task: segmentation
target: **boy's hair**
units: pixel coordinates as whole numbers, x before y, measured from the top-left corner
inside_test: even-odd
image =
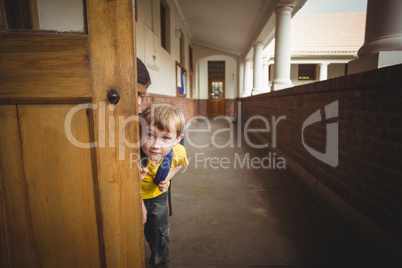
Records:
[[[152,125],[160,130],[168,132],[172,132],[172,127],[175,127],[177,133],[177,137],[181,135],[184,129],[185,125],[185,120],[184,115],[181,110],[171,103],[169,102],[157,101],[150,104],[142,111],[141,116],[146,122],[148,125]]]

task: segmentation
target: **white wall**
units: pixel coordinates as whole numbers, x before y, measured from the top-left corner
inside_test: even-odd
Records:
[[[239,91],[239,72],[240,69],[238,65],[239,61],[239,56],[236,56],[212,49],[195,45],[193,46],[195,67],[196,68],[195,73],[196,77],[194,87],[194,98],[203,99],[208,99],[208,61],[225,61],[225,99],[234,99],[239,96],[240,96]]]
[[[38,13],[39,21],[39,26],[41,30],[71,31],[78,31],[82,32],[84,29],[84,20],[83,7],[82,0],[37,0]]]
[[[152,83],[148,91],[150,93],[161,94],[163,95],[176,96],[176,61],[180,62],[180,39],[175,37],[175,30],[180,29],[184,33],[185,39],[185,62],[184,67],[187,71],[187,81],[189,81],[189,47],[190,41],[186,29],[176,8],[173,0],[167,0],[170,10],[170,52],[166,51],[161,45],[160,36],[160,0],[137,0],[137,9],[136,36],[137,55],[146,65],[150,73]],[[187,97],[189,97],[190,84],[188,85]],[[156,56],[155,60],[152,58],[152,54]]]
[[[185,39],[185,62],[184,66],[187,71],[187,81],[189,81],[189,46],[191,42],[189,35],[180,15],[175,6],[173,0],[167,0],[170,10],[170,36],[171,46],[170,53],[163,48],[160,43],[160,0],[137,0],[137,11],[138,19],[136,25],[136,33],[137,55],[147,66],[151,76],[152,83],[148,91],[149,93],[176,96],[176,61],[180,61],[180,39],[175,37],[175,30],[180,29],[184,33]],[[233,99],[239,96],[238,75],[238,57],[198,46],[192,44],[194,69],[193,78],[193,95],[190,97],[190,86],[188,84],[187,97],[203,99],[208,99],[208,73],[207,64],[208,60],[214,60],[225,61],[226,72],[225,91],[225,97],[228,99]],[[152,59],[152,55],[156,55],[156,59]]]
[[[340,64],[330,64],[328,67],[328,79],[331,78],[333,78],[343,76],[345,75],[345,70],[346,64],[342,64],[344,63]]]

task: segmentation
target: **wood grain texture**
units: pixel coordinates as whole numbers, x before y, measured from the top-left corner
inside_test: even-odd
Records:
[[[6,219],[8,226],[8,242],[9,259],[11,259],[16,267],[24,267],[24,264],[29,264],[33,267],[40,267],[40,262],[37,253],[37,248],[33,236],[31,228],[31,214],[29,210],[28,198],[29,199],[28,187],[26,183],[23,165],[23,158],[20,141],[20,134],[19,130],[17,105],[10,105],[8,106],[0,106],[0,123],[2,127],[0,133],[0,167],[2,174],[2,184],[4,188],[4,196],[6,207]]]
[[[11,105],[9,106],[0,106],[0,124],[3,126],[8,126],[7,131],[0,131],[0,148],[4,148],[0,152],[0,267],[9,268],[13,267],[8,227],[9,223],[7,213],[7,208],[5,195],[4,182],[4,178],[3,173],[5,173],[7,169],[4,165],[13,164],[14,160],[9,158],[8,153],[13,146],[10,142],[9,137],[13,137],[6,134],[18,134],[18,128],[15,122],[13,126],[11,119],[16,117],[16,106]],[[7,162],[6,159],[10,159],[12,161]]]
[[[213,117],[225,115],[225,99],[209,99],[208,102],[208,115],[209,117]]]
[[[10,250],[8,232],[8,228],[7,213],[5,200],[4,193],[4,188],[2,183],[0,183],[0,267],[6,268],[10,268],[13,267],[12,263],[12,259]],[[0,168],[0,182],[3,182],[2,173]]]
[[[29,0],[30,13],[31,19],[31,25],[33,30],[40,30],[39,19],[38,9],[37,4],[37,0]]]
[[[16,226],[10,226],[10,232],[13,236],[13,248],[14,262],[18,261],[18,267],[100,267],[98,241],[90,151],[75,146],[68,141],[65,134],[64,119],[73,105],[23,105],[18,108],[19,125],[22,144],[21,150],[23,157],[23,174],[19,181],[12,177],[4,178],[7,192],[7,204],[14,204],[20,207],[8,211],[11,222],[18,222],[18,217],[24,217],[20,215],[13,216],[14,211],[26,215],[26,222],[22,223],[24,232]],[[75,138],[82,142],[89,142],[89,133],[88,120],[84,110],[80,110],[73,117],[70,125]],[[19,251],[27,241],[24,237],[29,237],[32,246],[27,249],[32,255],[33,263],[17,256],[23,256]]]
[[[4,127],[0,133],[0,159],[7,211],[9,245],[14,267],[99,267],[99,257],[90,152],[76,147],[67,141],[64,131],[64,119],[71,106],[67,104],[63,107],[48,105],[39,106],[28,105],[23,107],[9,106],[0,106],[1,113],[0,120]],[[89,140],[88,121],[83,109],[73,117],[72,124],[73,133],[77,139],[84,142]]]
[[[110,137],[114,137],[116,146],[112,147],[107,142],[105,147],[97,147],[98,176],[102,215],[103,235],[105,243],[106,267],[144,267],[144,247],[139,172],[137,167],[130,168],[129,153],[139,153],[139,148],[128,148],[128,146],[120,146],[124,136],[129,142],[135,142],[139,140],[139,134],[138,123],[130,121],[124,129],[119,119],[127,120],[131,116],[138,115],[136,88],[137,79],[136,70],[134,11],[132,0],[112,1],[87,0],[88,30],[89,37],[91,61],[91,74],[93,93],[93,103],[98,104],[103,102],[107,103],[106,92],[108,88],[115,87],[120,90],[121,98],[114,111],[108,111],[106,118],[112,117],[116,118],[116,127],[112,134],[106,132],[105,138],[108,142]],[[99,132],[102,127],[99,121],[99,113],[94,113],[95,134],[98,141],[100,137]]]
[[[43,34],[13,33],[1,33],[0,38],[0,100],[3,99],[70,99],[89,100],[91,96],[90,87],[88,46],[88,37],[84,35]]]

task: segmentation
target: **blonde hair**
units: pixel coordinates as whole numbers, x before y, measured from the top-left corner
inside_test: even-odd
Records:
[[[141,116],[146,122],[148,125],[152,125],[162,131],[171,132],[175,130],[171,129],[174,127],[177,133],[177,137],[181,135],[184,129],[185,125],[185,120],[184,115],[181,110],[171,103],[169,102],[157,101],[147,106],[142,112]]]

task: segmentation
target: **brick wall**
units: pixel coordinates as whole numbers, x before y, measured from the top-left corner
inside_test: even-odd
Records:
[[[225,102],[225,111],[226,111],[225,115],[231,117],[235,117],[235,110],[236,100],[232,99],[226,99]]]
[[[367,217],[400,238],[402,237],[402,78],[402,64],[369,72],[341,77],[242,99],[242,124],[254,115],[261,115],[268,119],[271,126],[271,133],[264,133],[262,138],[270,147],[287,160],[288,168],[300,171],[315,178]],[[302,140],[302,130],[304,121],[320,108],[322,121],[312,124],[304,129],[304,144],[321,153],[325,153],[326,149],[327,123],[338,123],[339,164],[333,167],[319,160],[307,151]],[[338,117],[326,120],[323,109],[326,105],[338,101]],[[276,148],[272,148],[272,115],[276,118],[283,115],[287,117],[277,123]],[[253,120],[250,128],[265,128],[261,120]]]
[[[194,100],[194,115],[201,116],[208,116],[208,100]]]
[[[144,100],[140,107],[140,111],[142,109],[151,103],[158,100],[163,101],[167,101],[172,103],[179,107],[183,112],[185,116],[187,124],[193,116],[203,116],[208,117],[208,100],[201,100],[178,97],[162,95],[159,94],[147,93],[144,98]],[[235,117],[235,106],[236,100],[227,99],[225,102],[225,107],[226,115],[230,117]]]

